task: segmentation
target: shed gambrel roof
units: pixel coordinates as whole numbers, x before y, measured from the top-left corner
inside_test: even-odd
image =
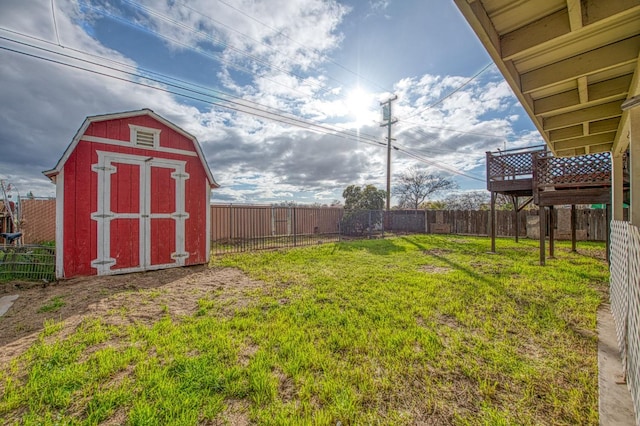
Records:
[[[65,163],[80,141],[91,123],[119,119],[123,119],[147,115],[192,141],[198,157],[200,160],[205,171],[210,185],[214,188],[220,187],[215,181],[201,149],[200,145],[195,137],[178,126],[167,120],[150,109],[144,108],[145,109],[124,112],[90,116],[86,118],[60,159],[54,168],[43,172],[48,177],[53,180],[58,173],[63,169]]]
[[[624,101],[640,94],[639,62],[640,40],[640,0],[454,0],[457,6],[476,33],[552,151],[559,157],[609,151],[618,154],[625,151],[629,143],[629,113],[621,108]]]

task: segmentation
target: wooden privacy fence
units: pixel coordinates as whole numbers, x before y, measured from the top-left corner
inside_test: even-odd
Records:
[[[223,252],[236,249],[245,250],[294,246],[321,242],[336,241],[345,236],[354,237],[371,237],[389,233],[444,233],[485,236],[489,234],[489,211],[431,210],[394,210],[390,212],[372,211],[346,213],[342,207],[302,207],[212,204],[211,209],[211,239],[214,252]],[[53,241],[55,237],[55,199],[22,199],[20,213],[24,244],[34,244]],[[576,226],[579,239],[605,241],[607,228],[606,213],[604,209],[577,209]],[[511,211],[497,211],[496,230],[498,236],[515,236],[515,214]],[[538,237],[529,234],[538,230],[537,209],[520,213],[520,236]],[[569,209],[555,209],[556,235],[560,238],[570,238]]]
[[[322,208],[241,205],[211,205],[211,232],[212,252],[217,253],[287,247],[291,247],[329,241],[336,241],[339,237],[339,224],[344,212],[342,208]]]
[[[490,233],[489,223],[490,219],[488,211],[481,210],[477,211],[463,210],[426,210],[427,224],[426,233],[447,233],[465,235],[471,235],[486,236]],[[498,236],[515,236],[515,214],[511,211],[496,211],[496,232]],[[519,217],[520,222],[519,231],[519,236],[526,236],[526,215],[522,213]]]
[[[27,244],[39,244],[45,242],[53,242],[55,239],[55,224],[56,206],[55,199],[27,199],[21,200],[21,222],[20,227],[23,234],[23,241]]]
[[[340,240],[344,238],[372,238],[391,234],[434,233],[487,236],[489,232],[489,211],[431,210],[353,211],[346,211],[342,208],[262,206],[248,205],[212,205],[211,239],[213,252],[218,253],[298,246]],[[576,223],[578,239],[606,241],[606,210],[577,210]],[[519,216],[519,237],[539,238],[538,210],[524,211]],[[497,211],[496,230],[498,236],[515,236],[515,214],[511,211]],[[555,224],[556,236],[560,239],[570,239],[570,209],[556,209],[553,213],[556,217]]]

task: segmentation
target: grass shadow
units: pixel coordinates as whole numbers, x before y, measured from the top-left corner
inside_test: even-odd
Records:
[[[349,252],[360,251],[365,250],[371,254],[383,256],[395,253],[404,252],[408,251],[405,247],[398,245],[391,239],[378,239],[376,240],[358,240],[335,243],[333,251],[336,252],[342,251]]]
[[[402,240],[414,246],[423,252],[426,256],[430,256],[447,265],[453,269],[464,273],[475,280],[481,281],[490,285],[499,285],[502,289],[502,285],[498,284],[497,280],[493,280],[475,271],[470,267],[454,261],[446,257],[437,250],[430,248],[428,248],[409,237],[401,237]]]

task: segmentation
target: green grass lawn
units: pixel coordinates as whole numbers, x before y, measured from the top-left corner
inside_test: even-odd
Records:
[[[569,244],[557,243],[556,258],[539,267],[537,241],[497,240],[498,254],[488,254],[489,241],[485,238],[424,235],[324,245],[290,250],[230,255],[213,260],[213,267],[236,267],[266,284],[246,291],[240,304],[213,291],[199,302],[196,315],[173,318],[168,314],[151,325],[136,323],[118,329],[99,318],[87,318],[72,334],[59,335],[63,324],[49,321],[37,342],[21,357],[0,368],[0,420],[29,424],[96,424],[105,421],[138,425],[171,424],[326,424],[503,424],[598,424],[596,309],[606,296],[609,270],[602,259],[604,244],[579,243],[579,254],[569,253]]]

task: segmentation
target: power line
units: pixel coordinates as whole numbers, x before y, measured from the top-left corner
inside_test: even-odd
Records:
[[[124,3],[128,4],[133,7],[161,20],[167,22],[205,39],[214,44],[220,45],[272,70],[276,70],[290,76],[300,80],[303,84],[314,87],[321,93],[329,93],[334,89],[325,87],[321,84],[310,81],[307,77],[300,74],[278,66],[269,61],[252,54],[247,51],[236,47],[226,42],[220,38],[217,38],[206,32],[197,29],[183,23],[154,9],[131,0],[120,0]],[[149,33],[209,57],[213,57],[211,55],[199,48],[193,47],[146,27],[139,23],[133,23],[102,8],[87,4],[86,7],[125,24]],[[241,67],[237,64],[225,60],[221,57],[217,57],[216,59],[237,69],[252,73],[255,71]],[[263,76],[262,77],[277,84],[299,92],[305,94],[293,87],[287,86]],[[326,75],[327,78],[341,85],[346,84],[341,81],[331,76]],[[257,41],[239,31],[233,30],[245,37]],[[201,15],[207,17],[193,8],[187,7],[191,10],[195,11]],[[260,42],[274,51],[278,51],[272,47]]]
[[[348,140],[352,140],[379,147],[388,145],[375,139],[364,138],[354,132],[333,128],[327,125],[315,123],[298,118],[275,113],[221,97],[157,79],[153,79],[148,76],[127,71],[73,56],[5,37],[0,37],[4,40],[87,64],[93,65],[130,76],[144,79],[148,81],[166,85],[170,87],[192,93],[191,95],[177,91],[103,72],[27,52],[0,46],[0,49],[57,64],[126,82],[212,105],[256,116],[262,118],[298,127],[320,133],[336,136]],[[482,179],[469,175],[452,168],[427,159],[400,146],[393,146],[393,148],[402,152],[417,160],[468,178],[483,181]],[[215,99],[223,102],[215,102],[207,98]],[[117,62],[102,57],[107,61]],[[207,90],[204,86],[198,86]],[[163,74],[152,72],[157,75]]]
[[[505,135],[500,135],[484,133],[460,130],[449,128],[429,125],[421,123],[403,121],[403,123],[412,124],[419,128],[409,128],[414,129],[425,136],[429,137],[430,135],[426,134],[420,127],[424,127],[429,128],[447,131],[455,133],[474,135],[481,136],[496,138],[505,139],[508,137]],[[519,137],[520,140],[536,141],[536,142],[540,141],[540,137]]]
[[[385,143],[375,140],[364,140],[356,135],[325,125],[307,122],[301,119],[272,113],[232,101],[223,99],[213,95],[161,81],[152,79],[146,76],[125,71],[94,62],[53,51],[4,37],[0,37],[2,39],[47,52],[108,69],[128,75],[141,78],[150,81],[171,86],[193,93],[192,95],[168,89],[139,81],[132,80],[122,77],[73,64],[64,62],[27,52],[9,48],[1,45],[0,49],[33,58],[83,71],[156,90],[204,103],[256,116],[262,118],[298,127],[316,132],[335,136],[343,139],[352,140],[374,146],[387,147]],[[458,175],[481,181],[485,180],[464,173],[445,165],[427,159],[400,146],[394,145],[393,148],[417,160],[434,166]],[[224,103],[216,102],[199,96],[208,97],[226,102]]]
[[[254,111],[232,106],[227,104],[223,104],[199,97],[167,89],[138,81],[130,80],[126,78],[102,72],[30,53],[9,48],[4,46],[0,46],[0,50],[3,50],[60,65],[84,71],[148,88],[176,95],[185,98],[248,114],[286,124],[317,132],[335,136],[343,139],[356,141],[375,146],[382,147],[387,145],[378,141],[362,140],[351,134],[325,126],[309,123],[303,126],[304,120],[296,120],[290,117],[280,116],[253,108]],[[455,174],[477,180],[484,181],[483,179],[466,174],[455,169],[424,158],[402,147],[397,146],[393,146],[393,148],[417,160],[448,171]],[[116,70],[125,74],[133,75],[127,71]],[[259,114],[258,112],[266,112],[268,115]],[[138,75],[138,77],[148,79],[144,76]],[[212,95],[202,94],[201,95],[213,97]],[[14,41],[3,37],[0,37],[2,39]],[[98,66],[104,66],[99,64],[95,63]],[[192,90],[186,89],[185,90],[193,92]]]
[[[271,120],[317,132],[336,136],[345,139],[353,140],[375,146],[386,146],[380,141],[363,139],[354,134],[325,125],[313,123],[294,117],[289,117],[273,113],[237,103],[229,100],[221,99],[213,95],[199,92],[186,88],[173,85],[169,83],[151,79],[149,77],[111,68],[97,63],[93,63],[89,61],[83,61],[90,64],[114,70],[131,76],[143,78],[150,81],[176,87],[195,94],[191,95],[168,89],[102,72],[76,65],[18,50],[9,48],[1,45],[0,49],[34,58],[84,71],[130,83],[201,102]],[[226,103],[215,102],[195,95],[203,96],[221,100]],[[0,36],[0,39],[7,39]],[[38,47],[32,46],[37,49]]]
[[[218,53],[210,53],[198,47],[192,46],[156,31],[148,28],[137,22],[132,22],[101,8],[91,5],[86,5],[87,8],[95,11],[107,17],[144,32],[148,33],[172,43],[180,46],[209,58],[216,60],[237,70],[251,74],[256,71],[244,67],[238,64],[224,58]],[[244,56],[264,66],[278,71],[300,80],[305,84],[316,87],[322,93],[330,91],[319,84],[313,84],[304,77],[296,74],[284,69],[271,64],[267,61],[250,54],[247,52],[229,45],[223,41],[215,39],[213,36],[198,30],[193,29],[180,22],[167,17],[167,20],[172,21],[177,25],[185,29],[193,31],[207,39],[213,44],[217,44],[235,51]],[[294,87],[288,86],[270,78],[263,76],[261,77],[275,84],[300,93],[305,95],[307,94]],[[131,3],[127,0],[123,0],[124,2]],[[144,6],[138,7],[144,10]],[[153,14],[162,15],[161,14],[154,12]]]
[[[398,145],[394,145],[393,148],[415,159],[433,166],[467,178],[483,182],[485,182],[485,179],[463,172],[450,166],[427,159],[415,153],[410,151],[403,147]]]
[[[490,62],[466,81],[458,87],[453,90],[444,96],[432,103],[427,106],[421,110],[412,114],[400,119],[403,120],[421,114],[439,104],[459,91],[470,83],[474,80],[491,66],[494,62]]]
[[[161,80],[152,80],[168,85],[167,80],[220,94],[220,97],[216,96],[216,99],[226,100],[226,97],[240,100],[242,105],[249,104],[258,106],[260,110],[269,110],[269,114],[275,111],[280,115],[292,114],[290,112],[248,100],[239,96],[215,89],[166,75],[161,73],[132,65],[109,58],[104,57],[67,46],[59,46],[65,48],[65,51],[73,51],[91,57],[137,71],[142,71],[151,75],[158,76]],[[30,47],[38,49],[61,56],[80,61],[85,61],[85,59],[54,51],[0,36],[0,38]],[[349,132],[354,135],[359,139],[364,138],[373,141],[379,141],[377,136],[358,131],[354,131],[336,126],[339,131],[345,132]],[[0,27],[1,30],[44,43],[52,46],[56,46],[56,44],[47,40],[32,36],[19,32]],[[325,125],[323,123],[308,118],[303,120],[313,123]],[[106,67],[102,64],[86,61],[91,64]],[[148,76],[140,75],[134,72],[134,75],[139,77],[148,78]],[[115,68],[107,67],[109,69],[124,72]]]
[[[207,38],[213,43],[218,43],[273,68],[271,64],[240,49],[236,48],[221,40],[217,40],[208,34],[180,22],[172,18],[162,14],[150,8],[130,0],[121,0],[124,2],[166,21],[170,22],[187,30],[192,31]],[[150,33],[197,52],[213,58],[209,53],[197,48],[195,48],[140,25],[136,25],[118,16],[91,5],[86,6],[100,12],[110,17],[126,24]],[[303,47],[305,46],[273,27],[222,0],[217,0],[220,2],[249,18],[274,31],[291,41]],[[410,117],[418,114],[431,107],[436,105],[463,88],[488,68],[492,64],[490,63],[482,69],[460,86],[439,100],[427,107],[422,111],[412,114]],[[225,24],[212,18],[193,8],[181,2],[184,7],[212,21],[229,28],[245,37],[257,42],[272,49],[273,47],[252,38],[241,32],[236,30]],[[462,133],[474,134],[493,137],[502,137],[495,135],[491,135],[440,128],[439,129]],[[305,77],[299,75],[277,67],[274,68],[295,77],[305,80]],[[221,58],[217,58],[222,62],[247,72],[253,71],[239,67],[235,64],[225,61]],[[173,80],[203,88],[205,87],[182,80],[164,76]],[[282,83],[263,77],[268,80],[292,90],[297,90],[292,87],[284,85]],[[242,98],[244,102],[253,103],[266,108],[272,108]],[[240,99],[241,98],[224,92],[218,91],[224,95]],[[148,74],[162,75],[153,71],[143,69]],[[70,48],[78,52],[92,56],[96,56],[89,53]],[[344,67],[343,68],[359,77],[362,76]],[[366,134],[358,134],[372,138],[376,138],[375,136]],[[315,86],[327,92],[330,89],[324,89],[319,85]],[[132,66],[113,61],[119,64],[130,67]],[[322,55],[322,52],[314,49],[318,54]],[[286,111],[275,109],[283,113],[287,113]],[[110,59],[102,58],[100,59],[112,61]],[[48,42],[39,38],[39,41]],[[210,88],[206,88],[206,90],[215,90]],[[422,125],[425,127],[438,127]],[[334,80],[342,84],[339,80],[333,79]],[[341,66],[341,64],[334,62],[337,65]],[[58,46],[62,46],[58,41]],[[24,36],[27,35],[19,33]]]

